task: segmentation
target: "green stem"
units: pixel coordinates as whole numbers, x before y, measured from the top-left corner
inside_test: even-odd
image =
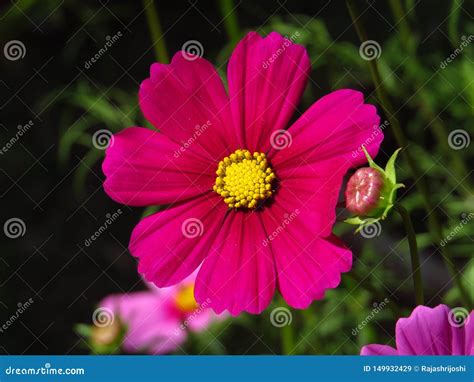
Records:
[[[422,199],[423,204],[428,216],[428,223],[432,244],[438,248],[451,276],[460,292],[463,301],[467,308],[470,306],[470,298],[461,280],[453,263],[452,263],[446,246],[439,245],[443,239],[443,231],[439,219],[438,213],[431,202],[428,184],[420,170],[417,162],[411,153],[408,146],[408,141],[405,136],[398,120],[395,116],[393,108],[386,94],[385,88],[378,69],[377,60],[368,61],[369,68],[375,87],[376,94],[379,102],[391,126],[398,145],[405,148],[404,153],[413,178],[415,181],[415,185],[419,192]],[[353,1],[354,0],[345,0],[357,33],[361,41],[367,41],[367,36],[363,27],[359,21],[360,15]]]
[[[295,345],[293,329],[291,322],[290,324],[283,326],[281,330],[282,330],[282,337],[281,335],[282,344],[281,342],[282,348],[282,353],[285,355],[291,355],[295,349]]]
[[[290,317],[287,323],[286,321],[284,326],[280,327],[281,333],[281,350],[283,355],[289,355],[294,353],[295,347],[295,342],[294,338],[293,325],[295,325],[293,318],[293,312],[289,311]],[[285,301],[281,295],[278,297],[280,307],[286,307],[282,309],[288,309]]]
[[[451,8],[449,12],[448,21],[448,33],[451,43],[454,48],[457,48],[459,44],[458,33],[458,28],[460,12],[462,7],[462,3],[458,5],[459,0],[452,0]]]
[[[169,56],[167,50],[165,40],[162,31],[161,24],[159,19],[157,10],[153,0],[143,0],[143,4],[146,15],[148,25],[150,33],[152,38],[155,55],[156,59],[160,62],[165,64],[169,63]]]
[[[232,45],[236,45],[240,39],[241,34],[233,0],[219,0],[218,2],[225,29],[230,41]]]
[[[411,262],[413,283],[414,283],[416,305],[424,305],[424,295],[420,261],[419,257],[417,241],[416,236],[412,222],[409,214],[405,207],[400,204],[395,204],[394,207],[401,217],[406,230],[409,245]]]
[[[446,158],[449,158],[451,171],[460,179],[465,178],[463,182],[466,187],[459,187],[459,192],[468,197],[470,196],[472,187],[469,181],[465,176],[468,172],[464,162],[457,152],[451,149],[449,145],[448,133],[444,125],[437,116],[430,103],[426,101],[429,97],[419,76],[411,76],[415,89],[414,97],[418,105],[420,112],[424,119],[428,120],[430,128],[434,135],[441,151]],[[412,34],[405,12],[399,0],[390,0],[389,3],[396,24],[400,30],[400,41],[406,53],[410,58],[409,62],[412,67],[416,67],[422,70],[421,65],[416,54],[416,47],[413,43]],[[454,178],[450,177],[449,179],[455,187],[459,186],[458,182]],[[457,2],[454,1],[453,9]]]

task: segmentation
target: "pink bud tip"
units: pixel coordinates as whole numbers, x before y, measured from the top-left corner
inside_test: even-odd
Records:
[[[384,183],[383,175],[378,170],[369,167],[365,167],[357,170],[351,177],[348,182],[345,193],[346,205],[347,210],[359,216],[368,216],[372,211],[378,207]]]

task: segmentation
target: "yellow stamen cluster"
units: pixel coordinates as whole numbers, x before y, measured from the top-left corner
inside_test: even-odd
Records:
[[[177,293],[175,298],[175,302],[178,309],[182,312],[191,312],[198,308],[198,305],[194,297],[194,284],[189,284],[182,287]]]
[[[275,178],[275,174],[269,165],[264,153],[257,152],[251,153],[247,150],[239,150],[220,161],[216,172],[217,176],[215,184],[213,188],[215,192],[222,196],[226,204],[231,208],[256,208],[260,202],[272,195],[272,183]]]

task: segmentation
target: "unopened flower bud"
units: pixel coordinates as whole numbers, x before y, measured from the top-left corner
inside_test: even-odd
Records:
[[[348,182],[345,193],[346,205],[347,210],[356,215],[363,216],[369,216],[378,208],[381,201],[383,202],[382,190],[384,185],[384,176],[376,169],[368,167],[364,167],[357,170],[351,177]]]
[[[346,223],[359,226],[356,231],[357,232],[367,225],[385,219],[395,203],[397,189],[404,187],[402,183],[397,183],[395,167],[395,163],[399,149],[395,151],[388,161],[384,169],[377,165],[372,159],[364,147],[362,147],[370,167],[359,168],[349,179],[345,192],[346,207],[348,211],[355,215],[344,220]]]

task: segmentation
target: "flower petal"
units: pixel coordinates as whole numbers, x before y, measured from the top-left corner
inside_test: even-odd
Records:
[[[189,145],[188,149],[197,153],[205,158],[218,160],[240,147],[230,116],[229,101],[222,82],[218,74],[210,63],[201,57],[192,57],[182,52],[177,52],[169,65],[154,63],[151,68],[150,78],[142,82],[139,93],[140,106],[146,118],[158,129],[174,141],[181,145]]]
[[[467,318],[465,324],[464,328],[465,334],[465,340],[464,353],[462,354],[469,355],[474,355],[474,311],[471,311],[471,312]]]
[[[270,302],[274,293],[275,285],[275,272],[273,258],[269,248],[264,246],[263,242],[266,236],[259,212],[229,212],[209,254],[202,266],[196,279],[195,292],[196,300],[201,304],[207,301],[209,305],[218,314],[227,309],[234,317],[243,311],[256,314],[264,310]]]
[[[127,330],[123,344],[124,350],[131,352],[140,352],[144,351],[154,354],[161,354],[170,352],[175,350],[186,340],[186,332],[180,329],[180,322],[179,317],[172,314],[172,310],[168,309],[167,304],[170,302],[150,291],[145,292],[138,292],[121,295],[112,295],[105,298],[100,304],[101,308],[106,308],[111,310],[127,326]]]
[[[299,118],[288,130],[291,145],[280,150],[273,148],[269,155],[274,166],[282,170],[315,163],[319,161],[342,159],[341,165],[346,169],[365,163],[366,159],[362,150],[363,144],[371,156],[375,157],[383,138],[382,128],[379,127],[380,118],[377,114],[376,108],[372,105],[364,104],[363,94],[355,90],[343,89],[331,93],[320,99]]]
[[[275,258],[279,290],[287,303],[296,308],[307,308],[314,299],[323,299],[326,289],[338,287],[341,277],[341,273],[349,271],[352,265],[352,252],[344,246],[341,241],[333,235],[326,238],[319,237],[313,226],[312,215],[307,213],[303,206],[292,210],[295,204],[288,204],[277,195],[275,202],[264,214],[264,221],[269,243]]]
[[[360,355],[365,356],[394,356],[398,355],[398,354],[397,350],[390,346],[384,345],[374,344],[370,344],[372,345],[367,345],[363,347],[362,347]]]
[[[263,38],[254,32],[250,32],[236,47],[229,61],[228,70],[229,94],[235,126],[245,141],[247,150],[265,152],[270,148],[270,138],[273,131],[285,129],[294,112],[306,85],[310,69],[310,62],[305,48],[296,44],[274,32]]]
[[[189,151],[180,152],[178,145],[159,132],[139,127],[131,127],[114,135],[113,144],[106,150],[106,157],[102,166],[106,179],[104,183],[105,191],[111,198],[120,203],[135,206],[169,204],[196,196],[211,190],[215,179],[213,164],[200,158]]]
[[[288,214],[297,210],[299,214],[302,214],[302,218],[312,238],[315,236],[326,237],[331,234],[334,223],[336,219],[336,208],[343,179],[346,169],[341,160],[317,162],[311,164],[307,163],[297,167],[274,167],[279,181],[279,185],[274,197],[274,205],[282,209],[286,210]]]
[[[209,193],[152,215],[142,220],[134,229],[131,237],[129,247],[132,255],[139,258],[138,270],[146,280],[155,284],[160,288],[176,284],[192,273],[201,263],[206,256],[225,216],[226,206],[220,197],[213,193]]]
[[[424,306],[417,306],[408,318],[403,318],[399,319],[396,325],[396,335],[397,349],[400,355],[452,355],[452,329],[461,330],[460,328],[452,328],[448,320],[449,308],[445,305],[439,305],[435,308],[431,308]]]

